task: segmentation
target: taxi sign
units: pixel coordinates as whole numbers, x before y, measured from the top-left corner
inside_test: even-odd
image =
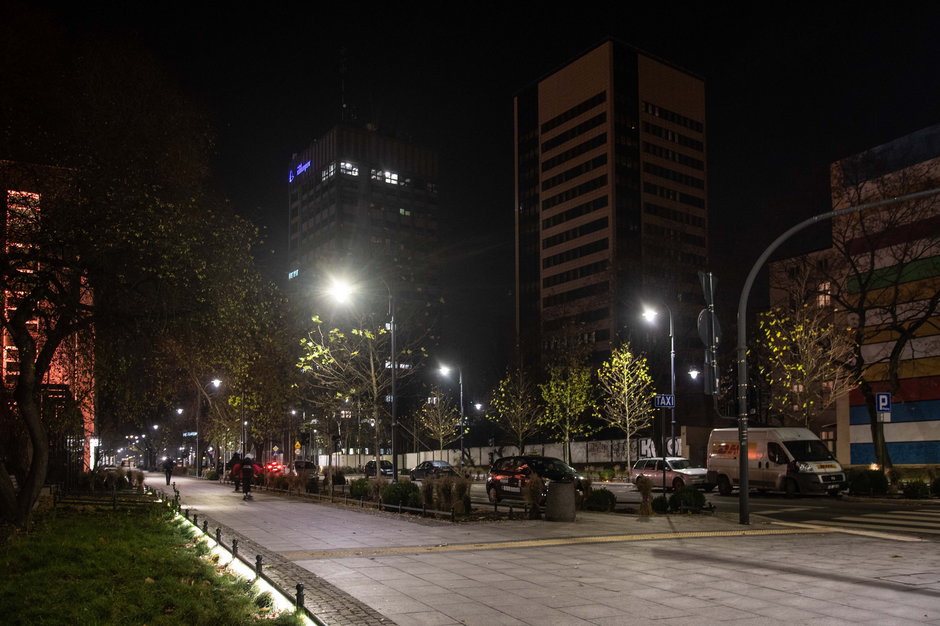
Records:
[[[654,408],[675,408],[675,396],[671,394],[657,394],[654,398]]]

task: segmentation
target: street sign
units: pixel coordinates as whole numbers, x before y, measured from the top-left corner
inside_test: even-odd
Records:
[[[891,394],[886,392],[880,392],[875,394],[877,417],[877,421],[885,423],[891,422]]]
[[[278,446],[274,445],[273,448],[272,447],[274,453],[277,453],[279,450]]]
[[[658,394],[654,396],[654,408],[675,408],[675,396],[670,394]]]
[[[876,399],[876,408],[877,412],[891,412],[891,394],[886,392],[875,393]]]
[[[295,450],[300,450],[301,446],[301,443],[298,441],[296,441],[294,445]]]

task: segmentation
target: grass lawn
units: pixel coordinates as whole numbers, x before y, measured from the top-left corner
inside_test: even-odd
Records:
[[[197,533],[172,517],[164,506],[129,510],[61,509],[46,511],[32,533],[15,535],[0,549],[0,623],[9,624],[251,624],[256,623],[299,624],[293,615],[271,616],[269,595],[255,593],[249,581],[232,576],[212,564],[204,544],[193,539]]]

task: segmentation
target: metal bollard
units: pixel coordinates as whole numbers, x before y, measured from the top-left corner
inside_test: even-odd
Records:
[[[456,521],[456,512],[455,507],[452,507],[451,510],[451,521],[455,523]]]
[[[198,514],[194,513],[192,518],[192,522],[198,529]]]
[[[203,522],[202,530],[204,534],[208,534],[209,533],[208,526],[208,522],[209,521],[205,520]]]
[[[215,531],[215,539],[217,544],[221,545],[221,528],[217,527]]]
[[[298,609],[304,608],[304,586],[301,582],[296,585],[296,597],[295,604]]]
[[[260,555],[256,555],[255,565],[256,575],[260,577],[262,574],[262,556]]]
[[[184,509],[184,515],[187,520],[189,520],[189,512],[190,512],[189,508],[185,508],[187,509]]]
[[[238,540],[237,538],[233,538],[232,543],[232,550],[231,550],[233,557],[237,557],[238,551]]]

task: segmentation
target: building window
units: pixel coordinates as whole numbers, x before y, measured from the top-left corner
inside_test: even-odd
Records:
[[[831,306],[831,283],[828,281],[823,281],[817,287],[817,307],[827,307]]]
[[[344,161],[340,163],[340,173],[343,174],[353,176],[359,176],[359,171],[358,166],[354,163]]]
[[[321,173],[321,181],[324,181],[334,176],[336,172],[336,166],[335,162],[329,164]]]
[[[299,269],[295,269],[288,273],[288,279],[290,280],[296,278],[299,274]]]
[[[371,178],[378,181],[396,185],[399,185],[399,174],[382,170],[371,170]]]

